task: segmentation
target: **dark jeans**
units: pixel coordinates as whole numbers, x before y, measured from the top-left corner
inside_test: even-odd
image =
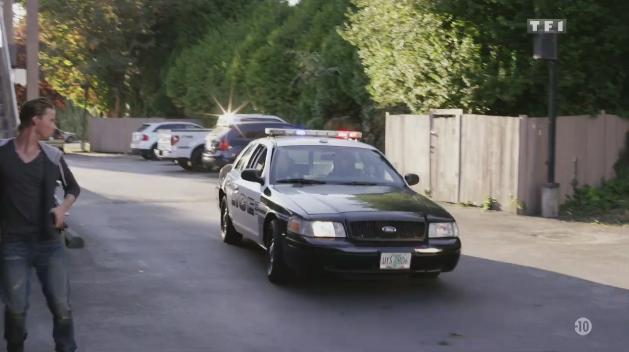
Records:
[[[18,352],[23,351],[23,345],[27,335],[26,330],[26,315],[29,305],[31,267],[34,267],[40,282],[49,308],[53,316],[53,335],[56,352],[72,352],[76,350],[71,309],[69,302],[69,282],[67,266],[63,243],[60,239],[46,242],[8,242],[0,245],[0,279],[5,307],[5,338],[7,342],[9,352]]]

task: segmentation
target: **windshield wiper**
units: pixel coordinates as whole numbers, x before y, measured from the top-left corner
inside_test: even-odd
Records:
[[[297,178],[290,178],[288,179],[282,179],[275,182],[278,183],[287,183],[306,184],[326,184],[326,182],[324,181],[311,179]]]
[[[344,182],[340,181],[342,182],[330,182],[332,183],[344,185],[352,185],[369,186],[382,185],[379,183],[363,181],[350,181]]]

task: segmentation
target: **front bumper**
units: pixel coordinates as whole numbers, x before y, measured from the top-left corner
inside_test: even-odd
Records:
[[[461,243],[458,238],[431,239],[428,243],[417,243],[371,244],[352,242],[346,239],[316,239],[306,238],[298,235],[288,234],[284,239],[283,248],[286,261],[289,266],[298,271],[305,271],[322,268],[327,271],[343,273],[372,274],[404,274],[428,272],[446,272],[454,270],[460,257]],[[394,270],[380,270],[380,253],[411,253],[411,260],[410,269]]]
[[[150,141],[134,141],[130,143],[130,148],[133,150],[148,150],[152,149],[153,143]]]
[[[167,160],[176,159],[172,157],[172,151],[168,150],[164,150],[156,149],[155,152],[156,157],[161,160]]]

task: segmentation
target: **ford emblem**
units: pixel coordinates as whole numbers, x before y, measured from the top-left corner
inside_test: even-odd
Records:
[[[385,233],[394,233],[398,230],[395,227],[391,226],[383,226],[381,230]]]

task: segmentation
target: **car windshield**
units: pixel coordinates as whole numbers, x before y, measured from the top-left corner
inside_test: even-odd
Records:
[[[278,184],[294,183],[299,184],[339,184],[363,186],[368,185],[393,185],[400,186],[404,184],[401,177],[378,151],[364,148],[314,145],[312,146],[286,146],[277,148],[272,160],[271,183]]]

